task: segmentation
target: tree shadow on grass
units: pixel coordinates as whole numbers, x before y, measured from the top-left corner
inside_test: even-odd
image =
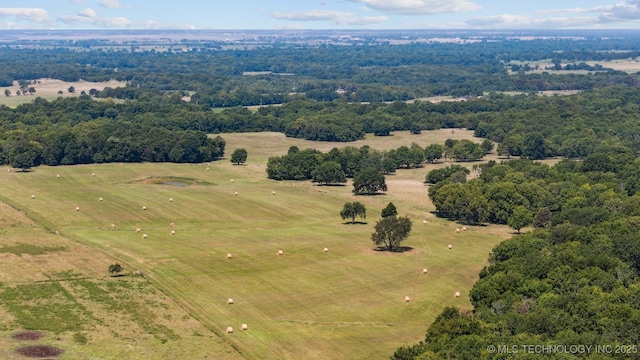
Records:
[[[374,251],[383,252],[399,253],[403,253],[408,252],[413,250],[413,248],[409,246],[399,246],[394,248],[390,252],[389,249],[386,247],[379,247],[374,249]]]
[[[341,223],[344,225],[366,225],[367,223],[368,222],[360,221],[356,221],[352,223],[351,221],[349,221]]]

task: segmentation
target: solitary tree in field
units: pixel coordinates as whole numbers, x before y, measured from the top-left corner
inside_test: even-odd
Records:
[[[235,149],[231,156],[231,157],[230,161],[235,164],[237,165],[245,163],[247,159],[248,154],[246,149],[242,148],[237,148],[239,149]]]
[[[376,246],[387,249],[388,251],[392,251],[398,247],[402,241],[406,239],[411,231],[412,225],[411,220],[407,217],[388,216],[383,218],[376,223],[375,227],[375,231],[371,236],[372,241]]]
[[[357,202],[348,202],[344,204],[342,211],[341,210],[340,214],[343,220],[346,219],[351,219],[351,223],[354,224],[355,222],[355,218],[358,216],[362,218],[366,218],[366,209],[363,203]]]
[[[514,208],[513,213],[508,217],[507,222],[510,227],[514,229],[519,233],[522,228],[529,225],[533,222],[533,216],[531,212],[524,206],[521,205]]]
[[[395,206],[391,201],[386,207],[382,210],[381,215],[383,218],[391,216],[396,216],[397,214],[397,210]]]
[[[371,168],[367,168],[360,171],[354,176],[353,184],[354,188],[353,192],[357,195],[365,194],[370,195],[376,194],[379,191],[386,191],[387,188],[384,175],[376,168],[372,167]]]
[[[74,93],[75,92],[75,88],[74,86],[70,86],[68,89],[69,94],[70,93]]]
[[[11,91],[8,89],[7,88],[4,92],[5,96],[9,97],[11,95]]]

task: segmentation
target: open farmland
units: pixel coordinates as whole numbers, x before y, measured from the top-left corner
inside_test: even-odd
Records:
[[[267,359],[355,359],[386,358],[400,344],[422,340],[427,326],[447,305],[471,309],[467,294],[492,247],[509,235],[509,229],[499,226],[473,227],[456,235],[456,224],[434,217],[423,180],[430,167],[402,171],[387,177],[389,192],[385,195],[354,198],[350,186],[319,187],[309,182],[278,182],[266,179],[265,164],[269,156],[285,154],[289,146],[328,148],[349,145],[388,149],[416,142],[423,146],[450,138],[472,138],[470,131],[445,130],[414,135],[403,132],[387,138],[368,138],[352,144],[319,143],[287,138],[280,134],[225,134],[228,155],[236,148],[245,147],[249,154],[247,165],[235,166],[224,160],[207,164],[110,164],[35,168],[28,173],[2,171],[0,186],[3,201],[19,209],[36,223],[17,213],[7,213],[7,219],[20,218],[41,233],[46,246],[65,247],[51,254],[67,253],[51,272],[81,274],[85,281],[102,281],[127,288],[126,293],[135,298],[136,293],[162,308],[171,304],[163,300],[166,293],[201,322],[191,325],[207,341],[199,341],[197,336],[163,337],[147,340],[154,349],[170,348],[175,350],[152,354],[159,358],[184,358],[177,351],[190,340],[188,357]],[[400,213],[413,219],[413,232],[404,244],[412,249],[402,253],[375,252],[369,237],[382,208],[392,200]],[[16,263],[1,281],[3,288],[20,280],[29,285],[43,279],[37,272],[26,278],[17,268],[37,268],[53,255],[3,255]],[[367,207],[366,224],[345,225],[338,214],[345,201],[362,201]],[[124,265],[126,273],[139,270],[161,290],[160,294],[144,280],[134,277],[106,278],[108,265],[116,261]],[[108,348],[120,340],[100,337],[100,327],[81,329],[89,340],[85,348]],[[21,231],[6,231],[2,238],[6,247],[27,241]],[[158,323],[178,334],[184,323],[170,321],[178,316],[158,316]],[[79,285],[65,285],[76,303],[85,301]],[[13,321],[0,323],[5,338],[18,329]],[[93,313],[94,305],[87,303],[85,316],[108,317],[109,312]],[[73,333],[61,332],[61,348]],[[70,248],[81,248],[92,256],[79,254]],[[0,314],[15,312],[2,304]],[[60,358],[78,358],[70,350]],[[123,352],[117,358],[137,358]],[[127,345],[131,337],[124,336],[121,346]],[[235,329],[230,335],[224,332],[229,325]],[[248,324],[248,331],[240,330],[241,324]],[[457,290],[463,295],[457,299],[453,295]],[[238,353],[228,352],[231,345]]]

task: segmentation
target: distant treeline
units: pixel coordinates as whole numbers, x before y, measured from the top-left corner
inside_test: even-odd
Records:
[[[631,36],[604,40],[599,39],[571,40],[495,41],[464,44],[418,43],[404,45],[372,44],[365,46],[272,45],[238,50],[221,50],[220,44],[205,43],[186,52],[111,50],[72,50],[65,47],[34,49],[0,47],[0,63],[12,65],[0,68],[0,86],[9,86],[14,81],[53,78],[71,82],[80,80],[93,81],[121,80],[128,83],[127,88],[104,92],[98,95],[124,99],[137,99],[155,94],[177,91],[183,95],[190,94],[194,103],[211,107],[227,107],[286,103],[301,97],[322,101],[341,99],[349,102],[400,101],[437,95],[474,96],[490,91],[585,90],[617,83],[638,82],[635,77],[606,68],[607,60],[632,59],[639,55],[640,39]],[[509,74],[507,70],[513,66],[512,61],[528,62],[551,58],[554,65],[547,74]],[[552,74],[561,69],[581,69],[598,71],[590,74]],[[598,66],[585,65],[587,61],[598,61]],[[253,76],[242,76],[247,73],[260,74]]]

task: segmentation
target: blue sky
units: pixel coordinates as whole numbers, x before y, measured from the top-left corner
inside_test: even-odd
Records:
[[[1,0],[0,5],[0,29],[448,29],[521,29],[542,28],[635,29],[640,28],[640,0],[510,0],[506,1],[490,0],[222,0],[40,0]]]

